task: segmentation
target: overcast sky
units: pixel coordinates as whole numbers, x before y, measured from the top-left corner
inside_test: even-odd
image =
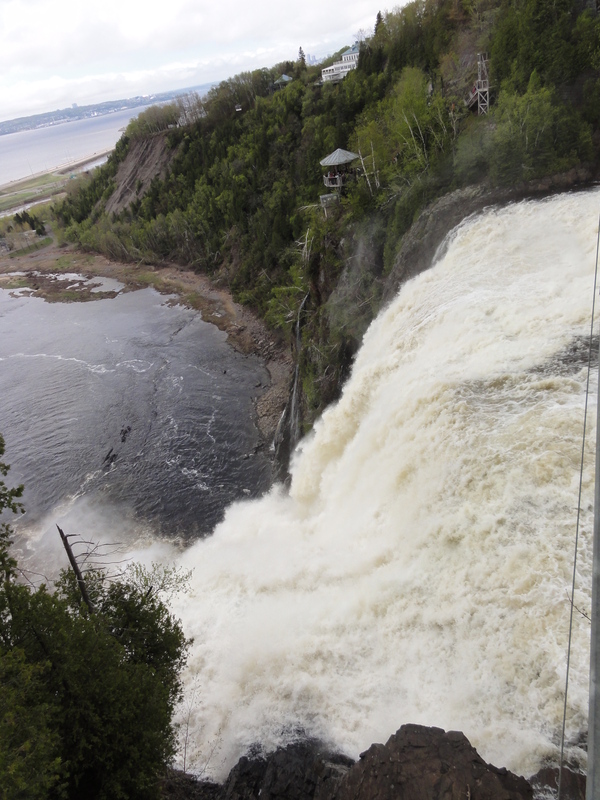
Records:
[[[359,29],[372,31],[378,9],[384,11],[375,0],[301,0],[297,2],[266,0],[164,0],[157,2],[143,0],[0,0],[0,120],[71,106],[176,89],[221,80],[242,71],[271,65],[285,59],[296,59],[300,45],[306,53],[322,56],[350,43]]]

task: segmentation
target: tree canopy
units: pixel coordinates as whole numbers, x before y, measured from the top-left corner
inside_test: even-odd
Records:
[[[161,598],[165,578],[173,582],[172,570],[149,572],[134,566],[115,580],[100,571],[86,575],[86,584],[94,604],[94,614],[83,601],[73,573],[65,572],[52,590],[44,584],[36,588],[23,582],[20,568],[9,552],[11,529],[5,521],[0,532],[0,797],[4,800],[39,798],[137,798],[145,800],[158,796],[158,779],[175,753],[175,732],[171,716],[181,694],[180,671],[184,663],[188,644],[180,625]],[[19,512],[22,487],[10,488],[0,480],[0,512]],[[8,466],[0,462],[0,472],[6,477]],[[5,449],[0,437],[0,457]]]

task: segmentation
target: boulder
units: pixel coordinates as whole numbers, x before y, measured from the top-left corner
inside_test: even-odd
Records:
[[[324,797],[332,794],[331,789],[347,772],[355,762],[342,755],[329,753],[317,742],[309,740],[278,749],[267,757],[254,759],[242,758],[231,772],[224,786],[223,800],[249,800],[260,796],[260,800],[307,800],[314,797],[318,789]]]
[[[586,775],[576,770],[563,767],[563,772],[561,782],[561,796],[562,800],[585,800],[586,796]],[[551,767],[547,766],[539,770],[535,775],[530,778],[530,782],[536,795],[543,796],[558,796],[558,791],[559,771],[557,767]]]
[[[385,744],[374,744],[368,749],[329,795],[317,793],[314,800],[402,800],[531,800],[534,794],[528,781],[504,769],[500,769],[486,763],[471,745],[463,733],[409,724],[401,727]]]

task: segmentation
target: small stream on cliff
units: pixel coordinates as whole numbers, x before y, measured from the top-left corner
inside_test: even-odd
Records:
[[[529,776],[547,759],[556,763],[562,711],[589,331],[600,191],[591,191],[490,210],[454,230],[434,268],[410,281],[371,325],[339,402],[327,411],[294,455],[290,492],[277,485],[259,499],[266,473],[252,454],[255,443],[246,402],[257,382],[256,365],[226,350],[223,337],[186,310],[166,307],[162,298],[142,292],[70,307],[1,299],[2,340],[2,407],[0,429],[5,433],[12,478],[38,486],[27,498],[33,539],[41,540],[59,513],[106,536],[132,519],[136,531],[123,534],[137,557],[172,559],[193,572],[190,592],[173,606],[194,641],[185,675],[186,697],[179,714],[187,741],[187,767],[220,780],[249,747],[271,748],[304,736],[317,737],[353,757],[408,722],[462,730],[486,760]],[[567,723],[568,756],[584,760],[577,741],[587,726],[589,622],[576,614]],[[595,415],[591,413],[584,470],[579,565],[575,605],[589,610]],[[210,517],[214,533],[182,550],[158,535],[171,518],[180,537],[200,532]],[[217,495],[240,501],[211,516],[200,503]],[[16,318],[20,313],[37,337],[18,339]],[[112,447],[118,457],[105,471],[104,460]]]

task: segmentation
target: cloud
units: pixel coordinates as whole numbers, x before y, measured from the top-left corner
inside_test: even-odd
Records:
[[[242,0],[222,0],[218,3],[201,0],[174,0],[151,7],[140,0],[53,0],[3,0],[0,4],[0,91],[3,101],[0,117],[4,119],[54,107],[61,97],[66,104],[121,97],[128,93],[147,93],[223,79],[237,71],[271,65],[279,60],[295,58],[300,45],[308,52],[319,55],[338,49],[360,28],[372,28],[378,8],[368,0],[331,0],[326,5],[319,0],[308,0],[294,7],[269,0],[251,4]]]

